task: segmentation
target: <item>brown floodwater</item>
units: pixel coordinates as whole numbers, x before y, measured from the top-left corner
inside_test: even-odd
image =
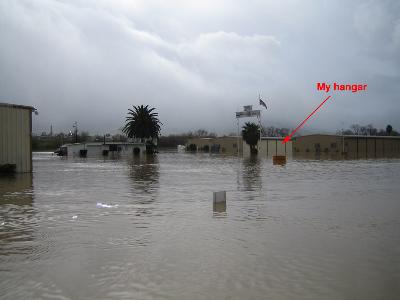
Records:
[[[240,159],[230,156],[169,152],[165,151],[152,158],[122,159],[65,159],[46,153],[34,153],[34,173],[0,178],[0,298],[5,299],[400,299],[400,160],[289,160],[285,166],[275,165],[268,159]],[[213,191],[226,191],[227,203],[213,205]]]

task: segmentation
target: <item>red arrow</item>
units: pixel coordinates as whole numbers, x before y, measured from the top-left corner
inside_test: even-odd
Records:
[[[310,114],[309,114],[307,118],[300,123],[301,124],[297,126],[297,128],[292,131],[290,135],[286,136],[282,142],[282,144],[284,144],[289,141],[295,132],[300,129],[313,114],[328,100],[331,96],[329,96],[321,103],[320,103],[318,107]]]

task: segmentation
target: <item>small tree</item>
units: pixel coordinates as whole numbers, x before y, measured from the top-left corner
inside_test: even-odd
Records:
[[[256,146],[259,140],[259,134],[260,134],[258,125],[254,123],[246,122],[244,126],[242,128],[242,134],[243,138],[245,141],[250,147],[250,153],[253,154],[257,154],[257,151]]]
[[[360,133],[360,125],[358,124],[354,124],[350,126],[351,130],[352,130],[354,135],[359,135]]]
[[[378,131],[372,124],[369,124],[365,127],[367,127],[368,135],[375,136],[376,136]]]
[[[88,131],[81,131],[81,133],[78,137],[78,140],[81,142],[86,142],[90,140],[90,135]]]

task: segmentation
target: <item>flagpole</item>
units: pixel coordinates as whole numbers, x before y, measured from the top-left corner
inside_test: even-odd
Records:
[[[261,111],[260,109],[260,114],[258,119],[259,121],[259,144],[260,142],[259,150],[261,150],[261,139],[262,135],[261,128]],[[259,103],[260,105],[261,96],[259,92]]]
[[[240,153],[239,138],[239,134],[240,130],[239,123],[239,118],[237,118],[237,131],[238,129],[237,134],[237,146],[238,158],[240,158]]]
[[[260,149],[259,153],[261,150],[261,112],[260,110],[260,114],[258,118],[259,124],[259,151]]]

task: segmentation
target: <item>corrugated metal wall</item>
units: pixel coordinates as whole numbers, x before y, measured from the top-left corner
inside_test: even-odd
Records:
[[[279,139],[273,138],[268,138],[270,139],[263,137],[260,143],[260,140],[257,145],[258,149],[258,153],[259,157],[266,157],[271,158],[276,155],[281,155],[291,157],[292,155],[292,141],[286,142],[288,143],[282,144],[282,142],[283,138]],[[248,146],[244,140],[243,142],[244,152],[244,156],[249,156],[250,154],[250,149],[249,144]]]
[[[0,164],[16,164],[16,168],[17,172],[31,172],[32,170],[31,132],[31,110],[23,108],[8,106],[0,106]]]
[[[351,136],[329,135],[310,135],[297,138],[294,142],[295,156],[302,158],[318,158],[341,159],[354,159],[385,158],[396,158],[400,157],[400,138],[393,136]],[[320,150],[319,154],[315,149],[318,143]],[[341,155],[344,148],[345,155]]]

